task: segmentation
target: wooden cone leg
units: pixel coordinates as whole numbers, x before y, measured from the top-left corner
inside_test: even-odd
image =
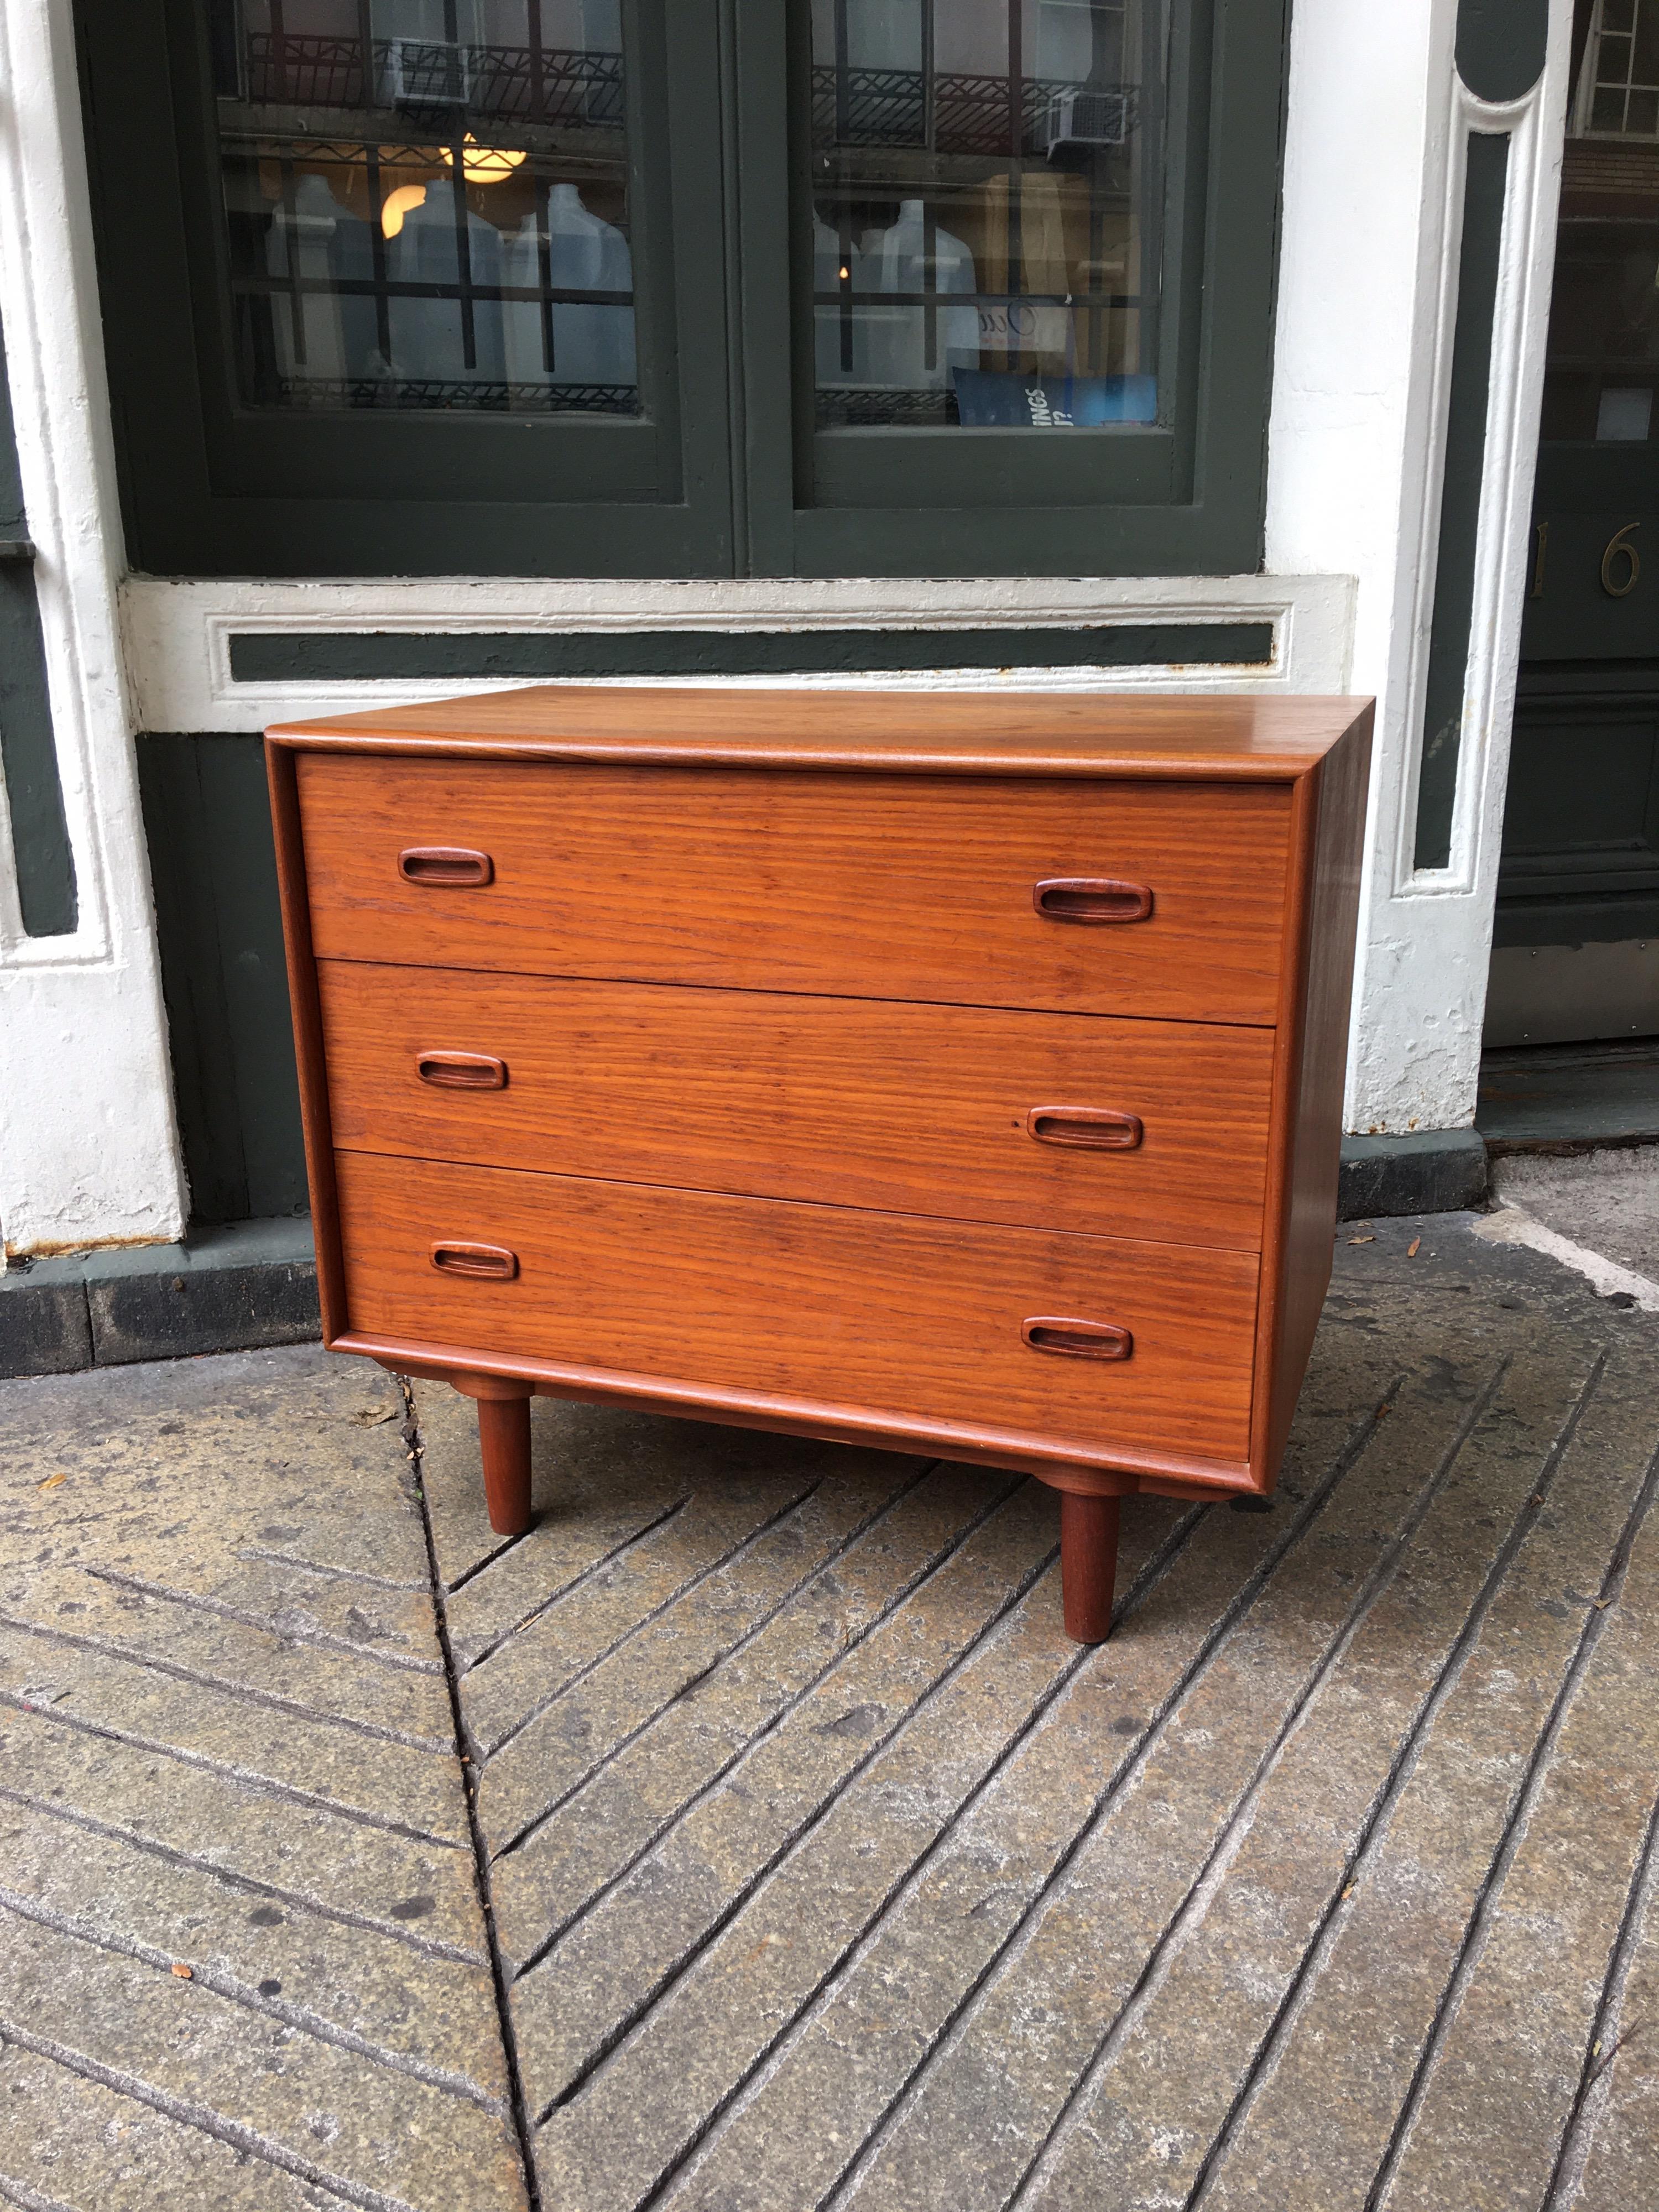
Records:
[[[1103,1643],[1109,1636],[1115,1588],[1120,1503],[1117,1496],[1094,1496],[1060,1492],[1061,1565],[1065,1629],[1071,1638],[1085,1644]]]
[[[494,1531],[504,1535],[520,1534],[531,1526],[531,1482],[530,1397],[526,1395],[509,1398],[480,1397],[477,1402],[484,1484],[489,1522]]]

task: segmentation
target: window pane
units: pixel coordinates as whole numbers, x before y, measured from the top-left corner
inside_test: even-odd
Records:
[[[213,49],[241,398],[248,404],[292,409],[361,407],[633,414],[639,412],[619,0],[212,0]]]
[[[1597,82],[1603,84],[1623,85],[1629,81],[1632,53],[1632,40],[1627,37],[1604,36],[1601,41],[1598,58]]]
[[[1152,0],[813,0],[813,303],[818,420],[821,426],[950,424],[1057,428],[1156,420],[1163,55]]]

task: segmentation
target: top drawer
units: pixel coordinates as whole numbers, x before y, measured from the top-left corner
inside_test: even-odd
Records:
[[[1265,1024],[1274,1021],[1285,902],[1290,793],[1283,787],[469,763],[400,756],[301,753],[296,763],[314,946],[318,957]]]

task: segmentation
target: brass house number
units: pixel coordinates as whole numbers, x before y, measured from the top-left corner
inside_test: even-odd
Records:
[[[1640,575],[1640,557],[1631,540],[1632,533],[1641,526],[1634,521],[1624,526],[1611,538],[1601,558],[1600,574],[1602,589],[1613,598],[1621,599],[1633,592]]]
[[[1633,520],[1615,532],[1603,550],[1600,564],[1600,582],[1604,592],[1614,599],[1623,599],[1634,592],[1641,574],[1640,555],[1632,541],[1641,523]],[[1535,600],[1544,597],[1550,523],[1547,519],[1535,525],[1535,548],[1530,598]]]
[[[1641,525],[1634,520],[1615,532],[1603,550],[1600,564],[1600,580],[1602,589],[1612,598],[1623,599],[1633,592],[1641,574],[1640,556],[1631,538]],[[1550,524],[1547,519],[1536,523],[1534,559],[1529,597],[1536,601],[1544,596]]]

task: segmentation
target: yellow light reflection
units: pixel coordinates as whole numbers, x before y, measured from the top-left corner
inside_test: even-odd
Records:
[[[403,228],[406,214],[425,202],[427,189],[426,185],[411,185],[398,187],[386,197],[382,205],[381,218],[383,234],[389,240],[398,236]]]
[[[481,147],[470,132],[463,141],[463,174],[467,182],[487,183],[502,180],[524,163],[527,157],[526,150]],[[446,165],[453,167],[453,149],[441,149],[441,157]]]

